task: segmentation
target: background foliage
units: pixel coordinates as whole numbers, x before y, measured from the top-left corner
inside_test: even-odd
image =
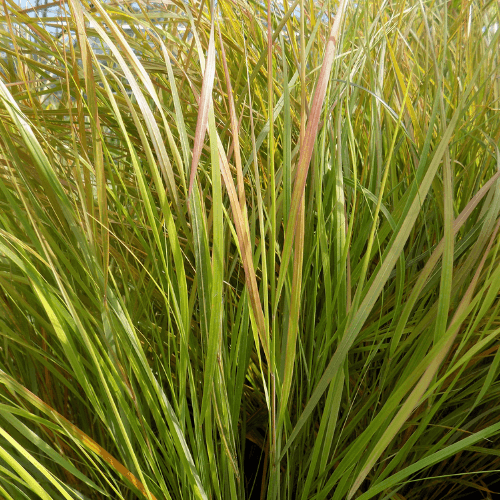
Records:
[[[500,226],[499,2],[470,0],[341,2],[296,0],[273,4],[244,0],[118,4],[71,0],[55,15],[2,0],[0,28],[0,496],[7,499],[263,498],[278,499],[458,498],[469,486],[489,496],[493,471],[500,468],[499,344]]]

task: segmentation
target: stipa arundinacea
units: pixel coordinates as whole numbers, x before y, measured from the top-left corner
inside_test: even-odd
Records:
[[[281,499],[460,498],[474,490],[493,495],[498,461],[499,419],[498,396],[500,152],[498,5],[484,2],[228,2],[83,2],[72,0],[54,7],[20,7],[9,0],[1,5],[0,94],[0,496],[10,499]]]

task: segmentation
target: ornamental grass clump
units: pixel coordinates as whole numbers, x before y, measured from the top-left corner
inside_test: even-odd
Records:
[[[253,2],[249,0],[129,2],[75,0],[35,7],[4,0],[0,7],[0,497],[10,500],[132,499],[408,500],[460,498],[473,490],[490,496],[499,489],[494,471],[500,469],[500,237],[500,10],[498,2],[310,1]]]

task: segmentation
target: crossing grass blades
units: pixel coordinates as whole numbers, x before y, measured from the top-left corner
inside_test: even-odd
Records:
[[[394,500],[457,499],[469,492],[493,499],[500,462],[500,315],[500,82],[499,3],[491,1],[283,1],[269,4],[247,0],[132,2],[69,1],[39,8],[3,0],[0,11],[0,497],[7,499],[187,499]]]

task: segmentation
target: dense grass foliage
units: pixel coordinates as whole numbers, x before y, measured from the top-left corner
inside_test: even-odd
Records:
[[[498,2],[473,0],[340,2],[296,0],[265,4],[251,0],[139,3],[68,0],[55,16],[38,8],[23,10],[12,0],[4,0],[0,10],[0,497],[7,499],[334,499],[455,499],[467,489],[495,490],[492,471],[500,468],[500,237],[500,8]]]

